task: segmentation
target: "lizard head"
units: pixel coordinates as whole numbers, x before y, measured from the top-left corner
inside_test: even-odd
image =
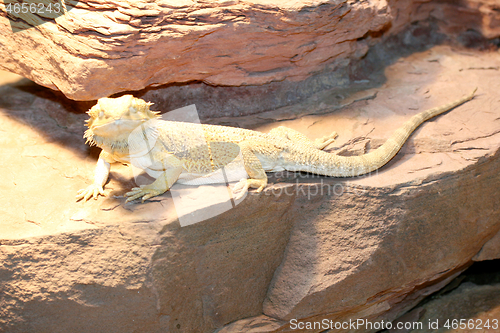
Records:
[[[149,108],[153,103],[146,102],[142,99],[136,98],[131,95],[125,95],[118,98],[102,98],[87,112],[90,116],[86,124],[88,129],[85,133],[85,138],[95,145],[97,138],[113,140],[119,140],[124,138],[129,135],[132,131],[142,124],[148,121],[159,117],[158,112],[151,111]]]

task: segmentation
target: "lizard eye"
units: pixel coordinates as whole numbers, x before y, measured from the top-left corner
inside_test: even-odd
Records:
[[[102,111],[100,111],[98,115],[99,118],[103,118],[104,116],[104,112]]]

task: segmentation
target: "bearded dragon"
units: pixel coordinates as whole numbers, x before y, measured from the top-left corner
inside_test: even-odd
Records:
[[[371,172],[383,166],[394,157],[414,130],[427,120],[454,108],[472,99],[476,90],[472,93],[446,105],[421,112],[412,117],[391,135],[382,146],[366,154],[358,156],[339,156],[322,150],[335,140],[336,133],[312,141],[297,131],[281,126],[272,130],[267,134],[246,129],[215,125],[197,124],[161,120],[158,112],[149,110],[152,104],[128,94],[118,98],[101,98],[88,112],[87,129],[84,136],[91,145],[96,145],[102,149],[96,166],[94,180],[91,185],[77,193],[77,200],[95,198],[104,194],[103,188],[108,178],[111,163],[120,162],[133,165],[156,179],[153,183],[134,188],[125,194],[127,202],[141,198],[143,202],[148,199],[168,191],[175,182],[193,184],[225,182],[220,177],[211,179],[207,177],[230,163],[238,156],[242,156],[245,174],[249,177],[241,177],[233,190],[238,200],[251,188],[256,188],[259,193],[266,187],[268,180],[266,172],[289,171],[302,171],[331,177],[349,177],[361,175]],[[204,140],[195,140],[201,131]],[[198,183],[192,179],[200,179]]]

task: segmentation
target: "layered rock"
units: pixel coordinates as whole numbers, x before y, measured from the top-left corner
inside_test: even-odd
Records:
[[[147,87],[184,82],[201,81],[210,85],[233,86],[261,85],[284,80],[299,81],[321,71],[344,67],[347,60],[361,58],[370,46],[384,37],[399,32],[413,22],[430,18],[438,22],[442,31],[456,33],[474,28],[488,38],[494,38],[500,35],[498,7],[498,1],[491,0],[454,2],[444,1],[388,1],[384,0],[360,1],[335,0],[287,1],[131,1],[110,2],[105,0],[85,1],[64,1],[66,14],[59,16],[6,13],[7,7],[0,7],[0,56],[3,60],[0,67],[26,77],[44,86],[62,91],[69,98],[79,100],[91,100],[128,90],[139,90]]]

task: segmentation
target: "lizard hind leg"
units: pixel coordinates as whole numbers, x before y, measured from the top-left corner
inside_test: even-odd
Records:
[[[285,138],[297,143],[304,145],[311,148],[322,150],[335,141],[336,137],[338,136],[336,132],[332,132],[331,134],[315,140],[314,141],[310,139],[305,135],[293,129],[282,126],[272,129],[269,133],[269,135],[277,137]]]
[[[314,141],[314,144],[317,149],[322,150],[335,141],[338,135],[337,132],[333,131],[331,134],[318,138]]]

